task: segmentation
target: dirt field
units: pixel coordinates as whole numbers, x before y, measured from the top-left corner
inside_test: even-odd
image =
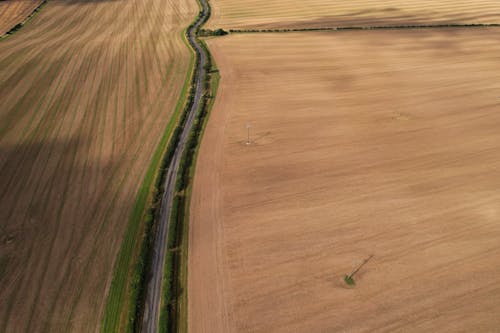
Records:
[[[17,24],[25,20],[42,1],[43,0],[5,0],[0,2],[0,37],[12,28]]]
[[[113,266],[137,193],[154,152],[177,102],[189,66],[190,54],[181,37],[183,29],[192,21],[198,10],[196,2],[191,0],[61,1],[53,0],[27,26],[10,38],[0,42],[0,259],[0,332],[91,332],[98,329],[113,271]]]
[[[189,332],[496,332],[500,326],[500,265],[500,66],[500,31],[492,29],[452,30],[430,30],[233,35],[208,41],[222,75],[220,90],[203,140],[197,165],[191,211],[189,273]],[[348,289],[342,277],[369,255],[375,256],[355,277],[357,286]],[[251,145],[246,145],[246,124],[251,123]]]
[[[479,0],[475,1],[463,0],[424,0],[420,1],[408,0],[391,0],[387,1],[365,0],[340,0],[336,1],[326,0],[310,0],[306,1],[290,0],[249,0],[245,1],[223,0],[211,0],[213,16],[209,23],[210,27],[235,28],[285,28],[351,26],[395,25],[414,24],[449,23],[500,23],[500,2],[496,0]]]

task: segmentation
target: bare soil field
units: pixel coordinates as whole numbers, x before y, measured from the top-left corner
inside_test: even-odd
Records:
[[[496,0],[480,0],[476,1],[462,0],[424,0],[420,1],[408,0],[391,0],[387,1],[367,0],[341,0],[337,1],[325,0],[310,0],[306,1],[290,0],[249,0],[245,1],[223,0],[211,0],[213,16],[208,25],[214,28],[299,28],[351,26],[396,25],[451,23],[500,23],[500,2]]]
[[[3,35],[17,24],[23,21],[34,11],[37,6],[39,6],[42,0],[5,0],[0,2],[0,36]]]
[[[233,35],[208,41],[222,76],[219,91],[202,143],[195,174],[190,223],[189,289],[189,332],[496,332],[500,326],[500,264],[500,66],[500,34],[498,29],[464,30],[430,29],[426,30]],[[370,254],[375,256],[355,277],[356,285],[348,288],[342,278]],[[251,145],[246,145],[246,124],[251,124]]]
[[[140,187],[153,155],[177,102],[188,71],[191,53],[182,38],[182,31],[192,20],[198,11],[197,2],[189,0],[58,1],[53,0],[26,26],[10,38],[0,42],[0,285],[0,332],[92,332],[98,330],[118,250]]]

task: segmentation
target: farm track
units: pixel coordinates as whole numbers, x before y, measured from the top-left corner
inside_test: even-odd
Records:
[[[150,274],[147,288],[142,328],[144,332],[151,333],[157,333],[160,315],[160,309],[162,298],[162,278],[164,273],[167,244],[169,220],[171,215],[172,205],[175,194],[175,189],[176,181],[182,156],[198,110],[199,110],[204,89],[203,86],[205,81],[206,73],[205,67],[208,55],[198,40],[196,35],[199,28],[205,23],[209,16],[209,6],[207,0],[200,0],[201,9],[200,14],[197,20],[187,31],[187,37],[190,45],[196,53],[196,70],[193,75],[195,79],[193,103],[189,109],[186,121],[183,127],[182,133],[172,158],[169,164],[165,178],[164,192],[161,201],[156,238],[154,243],[153,258],[150,270]]]
[[[0,149],[0,215],[2,236],[0,246],[2,270],[0,278],[3,287],[1,291],[0,331],[93,331],[99,326],[106,293],[113,271],[113,263],[137,192],[152,154],[176,104],[189,63],[189,54],[181,38],[182,28],[187,25],[196,12],[195,1],[128,1],[117,2],[80,2],[52,1],[29,24],[13,36],[0,42]]]

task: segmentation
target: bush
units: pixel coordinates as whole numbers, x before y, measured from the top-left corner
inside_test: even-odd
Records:
[[[209,36],[223,36],[228,34],[228,32],[220,28],[215,30],[207,29],[200,29],[198,32],[198,36],[204,37]]]

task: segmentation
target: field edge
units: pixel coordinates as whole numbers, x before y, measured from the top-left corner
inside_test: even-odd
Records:
[[[169,228],[169,243],[164,268],[164,277],[162,283],[162,292],[159,332],[164,333],[173,331],[182,332],[188,332],[188,269],[189,247],[189,221],[190,203],[197,158],[202,138],[209,120],[211,110],[214,104],[219,85],[220,77],[219,71],[205,41],[200,39],[200,43],[208,57],[210,66],[206,68],[209,87],[207,89],[210,95],[199,108],[195,125],[199,128],[193,127],[187,147],[192,146],[191,150],[187,150],[177,176],[177,193],[174,199]]]

